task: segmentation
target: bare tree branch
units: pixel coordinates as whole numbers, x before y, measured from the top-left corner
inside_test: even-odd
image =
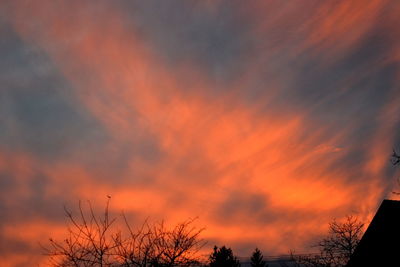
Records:
[[[338,222],[335,218],[329,225],[329,232],[328,236],[324,238],[316,245],[320,249],[320,254],[315,256],[299,256],[301,257],[292,256],[297,263],[301,266],[310,267],[336,267],[345,266],[359,243],[363,233],[364,224],[359,221],[357,217],[350,215],[345,218],[344,222]]]
[[[400,163],[400,156],[393,148],[393,153],[391,157],[391,161],[393,165],[396,165]]]
[[[154,266],[192,266],[199,262],[197,253],[206,243],[199,237],[204,228],[199,229],[193,226],[195,219],[190,219],[178,224],[173,229],[167,229],[163,222],[151,224],[147,220],[136,230],[130,225],[125,215],[122,215],[127,236],[123,231],[113,228],[116,218],[109,218],[109,206],[110,198],[109,196],[102,217],[97,217],[91,203],[87,201],[87,210],[79,201],[79,215],[75,216],[64,206],[64,210],[71,225],[67,227],[68,237],[62,241],[49,240],[49,245],[44,247],[45,255],[49,256],[50,265],[56,267],[84,267],[95,266],[103,267],[136,266],[141,267]]]

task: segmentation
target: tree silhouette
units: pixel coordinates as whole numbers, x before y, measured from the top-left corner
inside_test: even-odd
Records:
[[[268,266],[264,260],[263,261],[263,256],[261,252],[258,248],[256,248],[252,255],[250,261],[251,259],[251,266],[254,267],[268,267]]]
[[[215,245],[214,248],[213,252],[210,256],[209,258],[210,262],[210,267],[240,267],[240,263],[238,259],[234,256],[232,250],[223,246],[219,248]]]
[[[109,219],[109,198],[102,216],[96,216],[89,201],[86,211],[79,201],[79,215],[74,215],[65,207],[65,211],[70,223],[67,238],[62,241],[50,240],[50,244],[44,248],[46,253],[50,258],[50,266],[57,267],[123,267],[136,266],[140,267],[157,266],[167,267],[176,266],[193,266],[199,263],[197,253],[205,243],[198,237],[204,229],[198,229],[192,225],[194,220],[190,219],[178,224],[172,229],[166,228],[163,222],[151,224],[146,221],[138,230],[134,230],[128,222],[127,218],[123,214],[124,231],[114,228],[116,218]]]
[[[320,251],[319,255],[310,257],[306,256],[294,257],[294,260],[304,266],[317,266],[336,267],[345,266],[359,243],[362,236],[364,224],[355,217],[350,215],[351,216],[346,216],[345,220],[341,222],[334,220],[329,224],[329,232],[328,236],[324,238],[316,245]]]
[[[400,162],[400,156],[393,148],[393,153],[391,157],[391,161],[393,165],[398,165]],[[396,191],[392,191],[393,194],[400,195],[400,192]],[[397,179],[397,184],[400,185],[400,178]]]
[[[400,156],[393,148],[393,153],[391,157],[391,161],[393,165],[396,165],[400,163]]]

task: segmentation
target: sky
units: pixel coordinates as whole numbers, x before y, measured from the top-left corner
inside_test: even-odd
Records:
[[[400,16],[400,2],[379,0],[327,1],[308,0],[300,1],[180,0],[147,1],[3,0],[0,5],[0,256],[5,266],[32,266],[46,263],[39,243],[46,244],[49,237],[62,238],[67,230],[63,205],[75,210],[79,200],[89,200],[97,209],[104,207],[108,195],[112,196],[110,210],[117,217],[123,210],[135,225],[146,220],[164,220],[171,225],[196,216],[198,226],[207,228],[202,234],[209,247],[227,245],[239,256],[248,256],[257,245],[266,256],[311,251],[313,243],[327,233],[330,220],[353,214],[368,223],[384,198],[395,198],[396,180],[400,173],[390,162],[391,149],[400,149]]]

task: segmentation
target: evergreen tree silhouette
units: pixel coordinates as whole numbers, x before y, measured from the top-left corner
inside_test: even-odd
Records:
[[[261,252],[258,248],[256,248],[251,257],[251,266],[254,267],[268,267],[268,266],[264,260],[263,261],[263,256]]]
[[[238,259],[234,256],[232,250],[223,246],[219,248],[215,245],[213,253],[209,256],[210,262],[210,267],[240,267],[240,263]]]

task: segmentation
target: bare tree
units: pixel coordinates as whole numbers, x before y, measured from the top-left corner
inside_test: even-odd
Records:
[[[178,266],[191,266],[200,263],[197,254],[204,245],[206,243],[198,237],[205,228],[199,229],[191,225],[195,219],[190,219],[176,225],[173,229],[169,230],[165,227],[164,222],[153,224],[151,225],[146,221],[139,230],[135,231],[131,228],[125,216],[123,216],[127,228],[129,233],[129,237],[123,238],[121,232],[114,236],[115,252],[119,260],[125,264],[122,266]]]
[[[391,163],[394,165],[396,165],[400,163],[400,156],[393,148],[393,153],[391,157]],[[396,191],[392,191],[393,194],[400,195],[400,192]],[[400,178],[397,179],[397,183],[400,187]]]
[[[50,244],[44,247],[46,255],[50,256],[50,265],[56,267],[86,267],[93,266],[100,267],[161,266],[171,267],[176,266],[193,266],[199,262],[197,254],[205,243],[199,236],[204,228],[199,229],[192,225],[195,219],[190,219],[178,224],[172,229],[165,228],[164,222],[150,224],[147,220],[136,230],[130,225],[125,215],[122,215],[125,231],[115,228],[115,218],[110,219],[109,212],[109,198],[102,216],[96,216],[89,201],[87,211],[79,201],[79,212],[77,216],[65,208],[65,212],[70,223],[67,229],[68,237],[62,241],[50,240]]]
[[[320,267],[334,267],[345,266],[359,243],[362,236],[364,224],[358,220],[358,218],[350,215],[346,217],[343,222],[338,222],[337,220],[333,220],[329,225],[329,232],[328,236],[324,238],[316,245],[320,251],[319,255],[309,256],[293,256],[299,266]]]
[[[391,161],[393,165],[396,165],[400,163],[400,156],[393,148],[393,153],[391,157]]]
[[[110,235],[110,228],[116,219],[110,220],[108,211],[109,209],[109,198],[102,218],[95,216],[92,206],[88,201],[88,211],[85,212],[80,201],[79,204],[79,215],[75,217],[66,207],[63,207],[71,225],[67,227],[68,237],[61,242],[55,240],[50,237],[50,247],[45,247],[46,255],[50,256],[51,264],[53,266],[65,267],[70,266],[111,266],[113,255],[112,251],[115,247],[112,243],[112,239]]]

